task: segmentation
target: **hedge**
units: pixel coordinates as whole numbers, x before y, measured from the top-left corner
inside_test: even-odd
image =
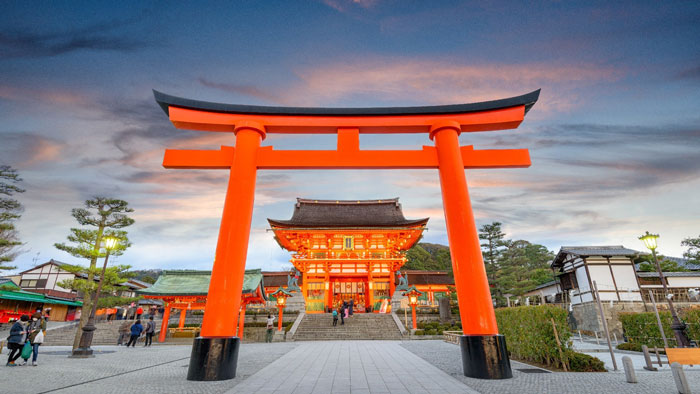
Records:
[[[659,329],[655,314],[652,312],[645,312],[643,313],[621,313],[619,316],[627,342],[637,344],[639,348],[643,344],[652,347],[664,347],[663,339]],[[679,318],[687,324],[687,332],[691,340],[700,341],[700,310],[682,310],[678,312]],[[670,346],[676,346],[676,342],[674,334],[671,328],[672,318],[670,312],[666,311],[660,311],[659,316],[661,320],[664,332]]]
[[[571,336],[567,321],[567,310],[558,307],[549,305],[527,306],[496,309],[496,316],[500,333],[506,336],[508,350],[511,355],[518,359],[561,368],[566,364],[571,371],[605,371],[603,363],[596,358],[585,354],[577,353],[572,349],[570,340]],[[562,352],[560,353],[556,341],[552,324],[552,319],[554,320],[561,345]],[[561,353],[565,356],[562,361]]]

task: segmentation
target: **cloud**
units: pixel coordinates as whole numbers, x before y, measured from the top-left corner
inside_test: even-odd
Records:
[[[0,139],[3,145],[3,153],[1,161],[14,167],[19,168],[35,167],[45,163],[63,161],[62,154],[66,147],[66,143],[34,133],[6,132],[0,132]]]
[[[296,70],[297,81],[273,91],[254,86],[206,81],[206,86],[268,100],[276,103],[312,106],[348,106],[348,102],[375,105],[433,105],[483,101],[504,98],[526,93],[539,88],[544,88],[537,106],[538,112],[567,111],[573,108],[583,100],[579,92],[580,88],[618,79],[624,73],[619,69],[588,64],[558,65],[549,63],[505,64],[468,64],[448,59],[440,61],[409,58],[381,58],[358,61],[347,61],[318,65]]]
[[[202,78],[198,78],[198,82],[204,86],[232,93],[258,98],[270,102],[275,103],[279,103],[279,97],[260,88],[252,85],[248,85],[228,83],[215,82]]]
[[[3,54],[3,59],[22,58],[51,57],[82,50],[128,52],[141,49],[150,45],[146,40],[129,37],[117,31],[131,24],[135,20],[126,20],[94,24],[86,27],[69,29],[63,31],[43,32],[29,31],[29,29],[17,30],[6,30],[0,31],[0,50]]]
[[[81,107],[89,104],[89,99],[80,93],[63,89],[53,88],[36,89],[30,88],[20,88],[15,86],[5,85],[0,85],[0,99],[22,102],[25,101],[37,101],[50,104],[57,104],[67,106]]]
[[[677,78],[683,80],[700,80],[700,66],[695,66],[684,70],[677,75]]]

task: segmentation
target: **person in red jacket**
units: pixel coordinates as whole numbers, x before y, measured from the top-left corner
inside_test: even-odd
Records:
[[[140,320],[141,316],[143,313],[143,308],[139,306],[137,309],[136,314],[137,312],[137,318],[135,319]]]

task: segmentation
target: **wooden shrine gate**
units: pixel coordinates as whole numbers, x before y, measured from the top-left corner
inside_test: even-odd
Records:
[[[468,104],[416,107],[374,108],[313,108],[252,106],[203,102],[171,96],[155,91],[155,98],[176,128],[232,133],[236,136],[235,147],[222,146],[220,150],[166,150],[163,167],[178,169],[228,169],[230,174],[201,333],[194,343],[188,373],[188,380],[221,380],[235,377],[240,340],[235,336],[239,311],[241,299],[230,295],[241,295],[253,208],[257,170],[276,169],[438,169],[448,236],[464,335],[460,339],[464,372],[466,376],[491,379],[512,378],[505,338],[499,334],[465,177],[465,168],[506,168],[529,167],[530,161],[528,149],[476,150],[471,146],[460,146],[458,136],[463,132],[489,131],[517,128],[540,95],[538,90],[518,97]],[[337,150],[316,151],[282,150],[260,146],[268,133],[305,134],[338,134]],[[359,150],[360,133],[426,133],[436,146],[424,146],[419,150]]]

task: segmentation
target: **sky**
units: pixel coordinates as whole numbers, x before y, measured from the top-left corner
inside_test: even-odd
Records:
[[[115,261],[139,269],[211,269],[227,180],[226,170],[166,170],[161,166],[165,148],[212,149],[235,144],[234,135],[175,129],[153,99],[152,90],[197,100],[254,105],[343,107],[406,106],[466,103],[517,96],[541,88],[540,98],[517,130],[461,134],[460,143],[480,149],[528,148],[533,166],[523,169],[470,170],[466,173],[477,225],[500,221],[507,237],[543,244],[556,253],[562,245],[621,245],[643,251],[639,237],[646,230],[660,234],[659,253],[682,256],[681,239],[700,236],[700,3],[683,1],[580,1],[497,2],[489,1],[324,0],[291,2],[230,1],[214,2],[5,2],[0,17],[0,161],[19,170],[26,192],[17,196],[26,209],[17,224],[25,252],[14,261],[18,272],[51,259],[72,263],[85,263],[55,248],[77,224],[69,212],[94,195],[125,199],[134,210],[135,225],[126,228],[134,245]],[[259,171],[247,267],[274,271],[288,267],[289,253],[279,248],[268,229],[266,218],[289,219],[297,197],[320,199],[377,199],[399,197],[407,218],[430,218],[423,242],[447,243],[437,170],[367,171]],[[361,135],[362,149],[416,149],[432,143],[425,134]],[[262,144],[280,149],[334,149],[334,136],[270,135]]]

